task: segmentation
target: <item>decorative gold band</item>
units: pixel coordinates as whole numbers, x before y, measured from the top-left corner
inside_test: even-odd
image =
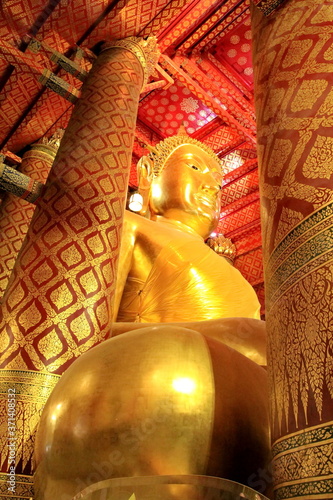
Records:
[[[273,446],[273,464],[275,480],[276,484],[275,489],[275,496],[276,500],[287,500],[290,498],[307,499],[311,498],[322,499],[329,499],[333,498],[333,477],[331,463],[331,458],[333,451],[333,421],[331,421],[296,432],[276,441]]]
[[[111,48],[118,47],[124,48],[134,54],[139,61],[143,69],[144,77],[142,88],[146,86],[150,75],[152,74],[157,63],[160,55],[157,44],[157,39],[155,36],[149,37],[145,40],[137,37],[132,36],[124,39],[111,41],[104,44],[102,48],[102,52]]]
[[[266,291],[268,299],[268,306],[276,301],[287,289],[311,270],[319,268],[324,263],[332,260],[333,222],[333,202],[330,202],[315,211],[291,230],[275,249],[272,253],[266,265],[266,276],[267,278]],[[311,249],[316,248],[315,252]]]
[[[10,481],[10,475],[6,473],[0,473],[0,499],[27,500],[33,500],[34,493],[33,490],[33,477],[19,474],[15,474],[15,481]],[[11,486],[11,483],[15,484],[15,486]]]
[[[21,470],[28,472],[31,467],[31,462],[34,444],[34,436],[41,413],[46,402],[49,396],[60,377],[51,373],[17,370],[0,370],[0,391],[1,397],[0,414],[0,418],[4,431],[2,434],[0,442],[0,462],[1,470],[6,472],[6,465],[11,450],[11,463],[15,466],[21,461]],[[10,451],[8,447],[8,443],[13,446]]]

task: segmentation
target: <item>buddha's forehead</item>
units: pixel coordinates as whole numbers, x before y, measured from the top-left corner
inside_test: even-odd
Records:
[[[212,156],[206,151],[198,145],[188,143],[190,144],[183,144],[177,147],[170,155],[167,162],[171,164],[182,160],[189,161],[192,159],[200,162],[205,165],[210,171],[222,174],[221,170],[221,166],[219,162]]]

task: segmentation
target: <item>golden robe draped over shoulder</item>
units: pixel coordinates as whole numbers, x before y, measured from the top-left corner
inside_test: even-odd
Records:
[[[202,321],[212,319],[231,317],[246,317],[260,319],[260,305],[254,290],[237,269],[230,265],[226,259],[218,255],[204,243],[202,239],[192,235],[182,233],[181,237],[177,238],[177,230],[175,239],[162,249],[155,260],[146,282],[129,277],[126,283],[120,305],[117,321],[132,322],[159,322]]]

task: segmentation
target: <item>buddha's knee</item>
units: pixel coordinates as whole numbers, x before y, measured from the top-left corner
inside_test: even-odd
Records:
[[[204,338],[199,332],[179,327],[159,326],[140,329],[106,341],[80,357],[66,372],[54,390],[43,412],[36,441],[36,499],[70,498],[88,485],[107,478],[128,476],[176,474],[208,474],[239,480],[239,471],[247,476],[264,465],[267,455],[267,420],[264,370],[234,351],[216,341]]]

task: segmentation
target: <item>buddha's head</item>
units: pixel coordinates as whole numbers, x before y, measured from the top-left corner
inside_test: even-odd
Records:
[[[158,216],[183,223],[205,238],[211,233],[218,223],[220,211],[220,194],[222,179],[222,171],[219,158],[205,145],[183,134],[168,138],[158,144],[148,156],[141,159],[138,165],[139,179],[139,185],[145,189],[149,189],[149,198],[148,202],[151,216],[154,220]]]

